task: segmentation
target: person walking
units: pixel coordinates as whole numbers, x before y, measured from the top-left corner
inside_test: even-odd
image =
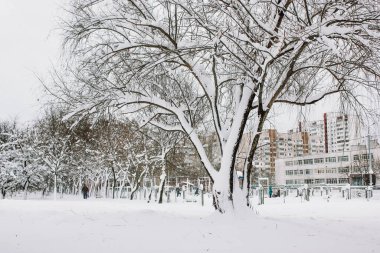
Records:
[[[178,198],[181,194],[181,190],[177,185],[176,190],[176,195]]]
[[[85,185],[87,184],[83,184],[82,191],[84,199],[87,199],[88,197],[89,188]]]
[[[269,198],[273,197],[272,196],[273,191],[272,186],[269,186]]]

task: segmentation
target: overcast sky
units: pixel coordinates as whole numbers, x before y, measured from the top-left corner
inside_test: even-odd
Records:
[[[58,19],[62,17],[64,12],[62,7],[69,0],[0,0],[0,120],[11,120],[15,119],[24,125],[36,119],[41,113],[42,88],[40,83],[36,76],[37,75],[47,79],[49,70],[59,59],[61,48],[58,26]],[[275,125],[280,131],[285,131],[291,128],[297,127],[297,121],[302,121],[306,119],[301,115],[306,116],[308,120],[323,120],[323,112],[334,111],[339,110],[330,105],[337,103],[323,101],[319,105],[314,107],[312,111],[303,109],[303,114],[300,112],[300,108],[283,108],[274,110],[279,117],[271,119],[267,127]]]
[[[10,120],[15,119],[24,124],[36,119],[41,112],[42,87],[36,76],[37,75],[47,78],[49,69],[58,61],[61,53],[59,31],[57,30],[59,17],[62,17],[62,7],[68,0],[0,0],[0,30],[1,34],[0,47],[0,120]],[[296,127],[296,123],[290,123],[289,116],[291,115],[292,121],[296,121],[299,110],[290,113],[287,111],[277,111],[284,116],[271,121],[283,129]],[[286,120],[286,124],[278,124],[284,117]],[[314,119],[322,118],[322,114]]]
[[[40,112],[41,86],[36,76],[47,76],[48,71],[60,55],[60,41],[57,29],[57,24],[60,7],[65,1],[53,0],[0,0],[0,120],[11,120],[16,118],[19,122],[26,123],[38,117]]]

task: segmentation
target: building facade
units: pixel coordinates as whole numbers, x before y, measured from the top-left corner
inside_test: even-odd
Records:
[[[292,158],[296,158],[308,156],[321,155],[340,152],[350,152],[352,145],[357,145],[360,141],[360,137],[359,125],[357,117],[335,112],[331,113],[323,113],[323,120],[315,121],[299,122],[298,127],[282,134],[274,129],[268,129],[263,131],[260,138],[257,151],[255,155],[253,163],[254,169],[254,178],[263,177],[269,178],[270,184],[274,184],[276,180],[277,159]],[[239,158],[237,164],[237,169],[241,171],[244,167],[245,158],[248,154],[249,150],[249,144],[253,137],[252,133],[246,133],[243,137],[243,141],[239,151]]]
[[[380,147],[374,140],[370,143],[372,147],[369,154],[367,145],[357,145],[351,146],[349,152],[340,152],[308,155],[302,157],[282,158],[276,160],[276,185],[292,186],[296,187],[304,184],[313,185],[343,185],[349,183],[352,185],[369,185],[370,164],[370,160],[372,164],[373,179],[371,183],[375,184],[380,182],[376,179],[376,174],[378,176],[380,156]]]

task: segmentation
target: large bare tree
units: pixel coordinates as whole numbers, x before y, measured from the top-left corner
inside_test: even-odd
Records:
[[[72,76],[54,79],[59,87],[59,97],[72,105],[72,115],[100,114],[107,110],[121,110],[126,113],[137,112],[143,116],[141,121],[146,121],[168,131],[182,131],[188,135],[213,183],[214,207],[221,212],[236,208],[248,198],[249,180],[244,181],[244,195],[240,194],[235,171],[237,152],[248,123],[254,126],[255,135],[251,142],[244,174],[248,179],[252,172],[252,161],[264,123],[275,104],[290,104],[302,106],[313,104],[332,94],[338,93],[353,105],[359,105],[356,94],[364,89],[378,95],[380,35],[378,1],[370,0],[214,0],[202,1],[180,0],[75,0],[69,9],[70,15],[64,24],[65,40]],[[207,129],[217,134],[220,151],[220,168],[214,168],[199,136]]]

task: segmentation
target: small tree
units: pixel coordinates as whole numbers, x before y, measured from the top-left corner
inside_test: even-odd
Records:
[[[56,110],[50,110],[42,120],[36,124],[33,133],[35,136],[35,142],[32,148],[36,155],[48,169],[53,177],[54,184],[53,191],[54,201],[57,197],[57,182],[60,175],[69,165],[72,155],[70,152],[73,138],[69,126],[62,121],[62,111]]]
[[[167,166],[167,161],[169,153],[173,150],[178,143],[183,137],[181,132],[176,131],[174,132],[166,131],[159,129],[149,131],[149,137],[154,141],[158,148],[157,161],[161,168],[160,182],[158,192],[158,204],[162,204],[163,200],[164,186],[168,180],[167,175],[168,177]]]
[[[2,198],[5,198],[6,194],[9,190],[15,190],[17,185],[17,177],[16,173],[20,165],[20,161],[16,158],[20,155],[20,151],[17,145],[17,130],[15,122],[0,122],[0,187]]]

